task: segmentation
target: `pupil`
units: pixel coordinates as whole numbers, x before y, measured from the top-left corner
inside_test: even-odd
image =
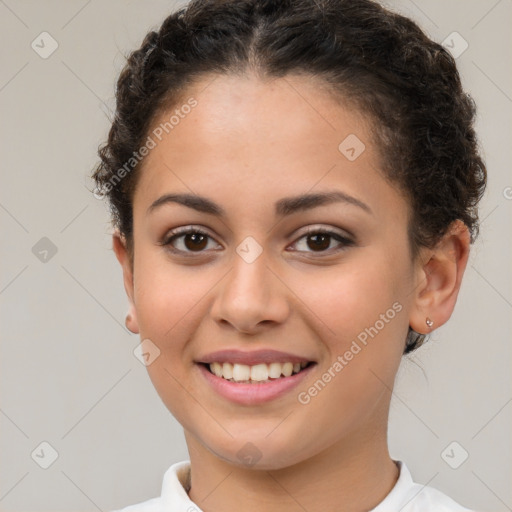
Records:
[[[326,249],[329,247],[330,243],[330,235],[321,234],[317,234],[315,235],[311,235],[308,237],[309,241],[313,240],[313,246],[309,245],[311,249],[316,250],[321,250]]]
[[[203,249],[206,245],[206,236],[199,233],[194,233],[185,235],[185,244],[188,250],[199,250]],[[186,242],[191,242],[189,241],[193,242],[191,246]]]

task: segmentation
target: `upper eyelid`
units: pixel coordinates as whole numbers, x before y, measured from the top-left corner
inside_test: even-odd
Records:
[[[341,236],[348,237],[352,237],[352,235],[347,231],[340,228],[330,227],[325,226],[321,225],[311,225],[306,228],[306,231],[301,234],[301,236],[306,234],[320,232],[328,232],[337,234]],[[300,230],[296,230],[298,235]]]
[[[206,229],[201,226],[191,225],[174,228],[165,233],[162,239],[161,244],[167,244],[171,239],[180,237],[190,233],[200,233],[205,235],[214,240],[218,243],[213,235]]]
[[[330,235],[330,236],[335,235],[341,239],[352,243],[356,241],[356,237],[348,231],[343,229],[330,226],[319,225],[313,225],[307,226],[304,231],[300,229],[294,231],[294,233],[289,237],[292,238],[293,237],[292,243],[295,243],[302,238],[310,234],[323,233]]]
[[[347,231],[339,228],[323,226],[324,225],[308,225],[305,232],[300,232],[300,228],[295,230],[293,234],[288,236],[287,238],[291,238],[293,236],[304,236],[310,233],[325,232],[334,233],[346,238],[353,238],[353,235]],[[164,239],[170,238],[173,236],[177,236],[189,233],[190,232],[200,232],[215,239],[214,235],[210,234],[210,230],[199,225],[188,225],[184,226],[181,226],[169,231],[164,235]]]
[[[186,234],[190,232],[198,232],[206,234],[209,236],[214,237],[210,234],[210,230],[199,225],[186,225],[184,226],[180,226],[173,229],[169,230],[164,234],[164,238],[169,237],[166,235],[174,236],[179,235]]]

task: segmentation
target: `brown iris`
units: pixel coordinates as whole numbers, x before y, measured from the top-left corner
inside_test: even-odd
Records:
[[[184,243],[188,250],[195,251],[199,251],[205,248],[207,244],[207,236],[200,233],[189,233],[184,236]]]
[[[318,234],[308,235],[307,239],[308,241],[308,247],[315,251],[328,249],[330,244],[330,240],[331,236],[326,234],[322,234]]]

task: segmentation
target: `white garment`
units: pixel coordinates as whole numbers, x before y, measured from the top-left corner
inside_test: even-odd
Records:
[[[441,492],[433,488],[413,482],[412,477],[404,462],[396,461],[400,471],[399,477],[394,487],[382,502],[369,512],[472,512],[471,510],[463,507]],[[189,480],[190,466],[190,461],[182,461],[171,466],[164,475],[161,496],[156,498],[123,508],[112,512],[201,512],[200,508],[189,498],[186,489]]]

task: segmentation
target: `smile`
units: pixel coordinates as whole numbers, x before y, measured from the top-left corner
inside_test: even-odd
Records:
[[[304,361],[299,363],[285,362],[284,363],[276,362],[268,364],[263,363],[250,366],[244,364],[225,362],[216,362],[211,363],[206,367],[215,375],[231,382],[244,383],[269,382],[296,374],[308,366],[308,362]]]
[[[293,363],[289,362],[258,363],[251,365],[239,363],[222,363],[215,361],[211,363],[197,363],[196,367],[207,385],[214,393],[230,401],[241,405],[252,406],[275,400],[289,394],[313,372],[318,363],[312,362]]]

